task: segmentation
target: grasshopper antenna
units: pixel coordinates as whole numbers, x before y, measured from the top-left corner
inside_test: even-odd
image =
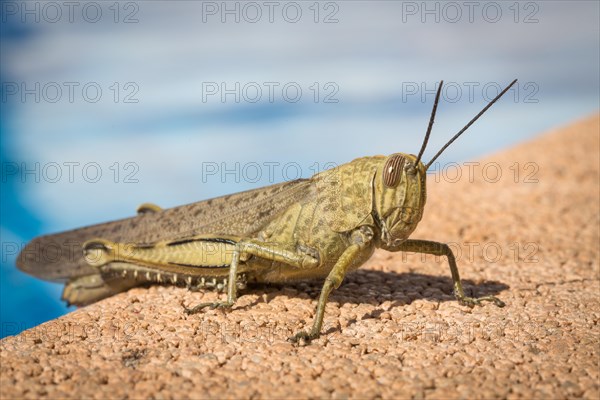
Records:
[[[427,145],[432,128],[434,121],[438,103],[443,83],[443,80],[441,80],[438,89],[434,103],[427,130],[422,146],[415,161],[414,165],[418,165],[419,162],[424,152]]]
[[[425,167],[426,171],[431,165],[443,152],[447,147],[451,144],[462,134],[478,119],[499,99],[518,81],[515,79],[480,111],[472,120],[446,143],[438,152],[427,164]]]

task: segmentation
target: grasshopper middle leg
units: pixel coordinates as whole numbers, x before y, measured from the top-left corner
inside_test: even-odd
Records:
[[[305,331],[301,331],[288,339],[293,342],[297,342],[301,339],[309,342],[319,336],[322,327],[326,305],[329,296],[332,291],[340,286],[346,274],[348,268],[352,263],[353,260],[360,250],[359,245],[352,245],[346,250],[337,262],[325,280],[317,306],[316,312],[312,328],[309,333]]]
[[[353,265],[359,253],[370,244],[374,233],[370,229],[366,228],[354,231],[351,238],[353,243],[344,252],[337,261],[325,280],[317,306],[316,312],[311,332],[301,331],[289,338],[290,341],[297,342],[301,339],[308,342],[319,337],[323,322],[326,305],[329,296],[332,291],[340,286],[350,266]]]

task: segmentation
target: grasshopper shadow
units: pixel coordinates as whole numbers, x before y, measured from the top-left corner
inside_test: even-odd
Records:
[[[375,306],[373,310],[357,316],[349,323],[353,324],[357,320],[379,318],[387,309],[405,306],[412,303],[416,300],[423,299],[436,303],[457,301],[453,293],[453,280],[447,276],[431,275],[411,272],[399,273],[359,269],[347,276],[341,286],[332,292],[328,300],[341,306],[348,304],[369,304]],[[250,303],[243,306],[236,306],[235,309],[249,309],[262,302],[269,302],[279,296],[286,296],[291,298],[310,299],[316,307],[324,280],[282,284],[250,284],[240,295],[249,294],[256,295],[257,299]],[[468,279],[461,279],[466,296],[477,297],[497,295],[510,287],[506,284],[496,281],[485,281],[478,283]],[[322,333],[327,334],[339,333],[342,329],[338,327],[331,327]],[[391,302],[390,307],[378,308],[384,302]]]
[[[385,302],[392,302],[392,307],[396,307],[410,304],[416,300],[423,299],[437,302],[456,301],[453,292],[453,282],[451,277],[410,272],[398,273],[360,269],[348,275],[340,287],[332,292],[329,298],[329,302],[335,302],[341,305],[348,303],[378,305]],[[267,302],[276,297],[282,295],[299,298],[310,298],[317,302],[324,281],[309,281],[283,285],[267,284],[253,285],[248,288],[246,293],[261,294],[267,293]],[[478,283],[468,279],[461,279],[466,296],[477,297],[496,295],[510,287],[506,284],[496,281],[485,281]],[[374,312],[381,314],[384,310],[377,310]]]
[[[347,303],[356,304],[369,304],[377,306],[385,302],[391,302],[391,308],[400,307],[410,304],[416,300],[423,299],[439,303],[456,300],[453,293],[453,282],[450,277],[409,272],[405,273],[398,273],[360,269],[348,275],[340,287],[332,292],[329,298],[329,302],[336,302],[341,306]],[[280,285],[261,285],[262,288],[255,291],[252,286],[248,292],[257,294],[267,292],[267,302],[279,295],[286,295],[290,297],[305,298],[309,297],[316,303],[319,297],[323,282],[303,282],[284,286]],[[466,296],[477,297],[496,295],[510,287],[498,281],[485,281],[478,283],[468,279],[461,279]],[[377,308],[356,317],[351,324],[361,319],[379,318],[386,310],[381,308]],[[324,334],[340,333],[341,327],[330,327]]]

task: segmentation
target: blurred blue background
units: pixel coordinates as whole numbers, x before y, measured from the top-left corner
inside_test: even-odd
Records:
[[[599,105],[599,3],[595,1],[491,2],[395,2],[385,1],[289,2],[202,2],[198,1],[72,2],[3,1],[1,12],[1,226],[2,260],[0,272],[2,336],[13,334],[70,311],[59,301],[62,285],[44,282],[20,273],[14,265],[18,249],[35,236],[133,215],[138,204],[149,201],[169,207],[295,178],[366,155],[418,151],[433,102],[436,82],[443,78],[447,83],[425,161],[513,77],[520,83],[440,158],[440,163],[469,160],[512,145],[554,127],[597,112]]]

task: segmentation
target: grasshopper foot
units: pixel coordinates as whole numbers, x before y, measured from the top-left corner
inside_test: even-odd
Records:
[[[298,343],[302,341],[306,344],[310,344],[312,340],[318,338],[320,334],[314,334],[312,331],[310,334],[305,331],[301,331],[290,337],[289,336],[288,340],[293,343]]]
[[[477,305],[481,306],[484,301],[488,301],[493,302],[496,306],[501,308],[505,306],[505,303],[496,297],[494,296],[487,296],[478,298],[474,298],[463,296],[456,296],[459,303],[466,306],[473,307]]]
[[[204,308],[217,309],[217,308],[224,309],[231,309],[234,303],[225,301],[226,302],[212,302],[202,303],[195,306],[191,308],[187,308],[182,302],[184,309],[185,314],[190,315],[198,313]]]

